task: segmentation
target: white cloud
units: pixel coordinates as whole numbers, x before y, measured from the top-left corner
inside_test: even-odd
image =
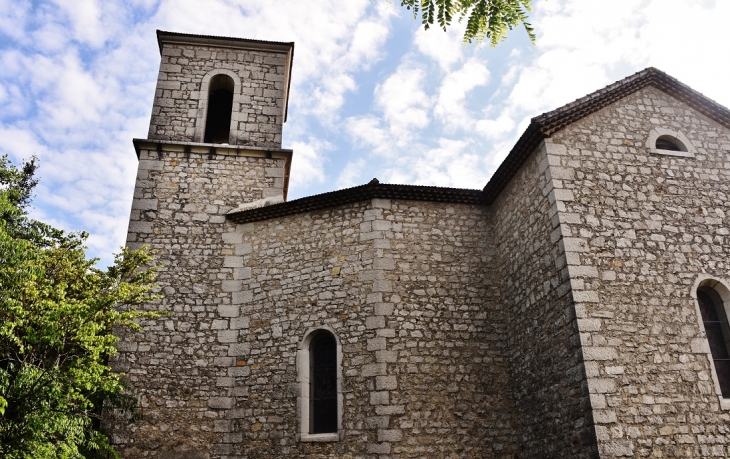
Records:
[[[385,181],[393,183],[409,183],[464,188],[475,188],[483,186],[485,172],[476,166],[479,164],[479,155],[469,151],[472,145],[467,141],[458,139],[438,138],[436,147],[423,151],[416,151],[404,152],[397,162],[384,170]]]
[[[388,17],[387,10],[382,10],[386,13],[358,23],[352,36],[347,52],[343,57],[344,65],[350,65],[361,66],[368,69],[370,65],[383,57],[383,46],[389,34],[389,29],[386,21]]]
[[[320,183],[324,181],[325,175],[323,164],[324,160],[323,152],[331,149],[331,145],[326,142],[316,139],[308,139],[308,141],[294,141],[291,147],[294,151],[292,162],[290,177],[290,188],[301,187],[305,187],[312,183]]]
[[[385,119],[389,125],[389,129],[400,146],[407,143],[417,130],[427,127],[430,121],[429,111],[432,102],[431,97],[427,95],[423,88],[425,84],[426,75],[425,71],[406,62],[400,65],[396,72],[389,77],[381,84],[376,87],[375,97],[378,107],[382,109]]]
[[[689,2],[676,0],[668,1],[653,0],[647,6],[644,13],[647,19],[636,32],[636,48],[637,60],[643,66],[650,65],[655,66],[694,88],[711,95],[719,102],[726,106],[730,106],[730,90],[727,83],[727,76],[730,71],[730,62],[725,56],[730,55],[730,44],[725,36],[727,19],[730,18],[730,2],[722,1]]]
[[[99,120],[105,114],[110,104],[119,94],[118,88],[110,80],[104,81],[99,79],[84,69],[78,57],[73,55],[66,55],[60,62],[56,62],[48,71],[53,75],[52,81],[53,87],[49,88],[54,94],[50,100],[39,102],[39,107],[48,118],[48,122],[57,129],[64,130],[70,127],[76,127]],[[107,83],[107,88],[102,87],[103,83]]]
[[[381,118],[369,115],[360,117],[351,117],[346,120],[345,124],[347,132],[359,142],[375,148],[376,151],[381,151],[387,147],[390,143],[389,133],[382,127]]]
[[[33,40],[38,50],[44,53],[50,53],[63,51],[68,45],[70,37],[69,31],[60,24],[55,22],[49,22],[32,32]]]
[[[531,66],[524,67],[519,71],[520,75],[510,94],[507,99],[507,109],[515,111],[520,110],[535,116],[547,111],[557,108],[591,92],[610,82],[605,73],[605,69],[599,66],[584,66],[578,71],[569,65],[562,65],[546,67],[538,63]]]
[[[9,49],[0,51],[0,77],[9,79],[17,76],[23,70],[22,63],[24,57],[21,51],[14,49]]]
[[[467,94],[475,88],[487,84],[489,77],[489,72],[485,64],[475,58],[471,58],[464,64],[462,68],[446,75],[442,82],[433,114],[448,128],[470,129],[474,123],[474,114],[468,112],[465,106],[465,101]]]
[[[25,159],[28,159],[33,156],[41,156],[47,151],[47,147],[41,143],[39,139],[31,131],[13,126],[6,126],[0,125],[0,138],[4,140],[0,144],[0,154],[7,154],[16,164]]]
[[[25,28],[32,5],[31,0],[0,0],[0,33],[8,36],[14,40],[23,41],[25,37]]]
[[[8,117],[14,117],[21,116],[26,113],[29,107],[27,101],[23,99],[21,89],[16,85],[9,84],[5,86],[0,85],[0,110]]]
[[[509,112],[505,110],[495,119],[483,119],[476,122],[475,127],[475,131],[483,135],[489,139],[497,139],[511,132],[515,126],[515,122],[511,117]]]
[[[386,157],[403,149],[413,147],[413,138],[418,136],[420,131],[429,125],[431,118],[430,114],[433,100],[424,90],[426,72],[420,68],[412,67],[411,62],[406,60],[382,83],[376,86],[374,93],[376,114],[348,117],[345,121],[346,130],[356,142],[371,147],[373,153]]]
[[[344,102],[345,97],[345,93],[356,88],[355,80],[349,75],[342,73],[320,77],[321,84],[315,87],[310,95],[307,108],[301,110],[302,114],[310,113],[314,114],[327,124],[332,125],[337,119],[337,113]]]
[[[336,181],[336,187],[339,189],[347,188],[363,184],[364,183],[362,175],[365,164],[365,161],[362,157],[352,162],[349,162],[342,170]]]
[[[537,2],[533,22],[538,28],[537,48],[529,60],[522,56],[513,60],[512,70],[519,74],[518,82],[514,85],[507,102],[507,108],[535,115],[553,109],[596,90],[607,84],[651,65],[656,66],[694,87],[705,86],[720,94],[727,93],[724,75],[730,65],[716,56],[728,54],[730,50],[726,40],[718,40],[718,31],[723,29],[725,20],[730,14],[730,5],[726,2],[714,2],[712,11],[700,3],[680,0],[654,0],[645,2],[639,6],[632,0],[599,3],[574,0]],[[724,102],[730,102],[730,95]]]
[[[62,21],[67,18],[74,40],[94,48],[102,48],[108,40],[118,37],[118,33],[123,33],[129,8],[123,3],[104,1],[102,6],[99,0],[52,0],[56,5],[58,10],[54,12],[54,19]]]
[[[438,63],[443,71],[447,71],[455,64],[459,62],[463,59],[466,50],[462,39],[466,24],[455,21],[445,32],[436,25],[428,30],[420,28],[415,32],[414,42],[419,52]]]

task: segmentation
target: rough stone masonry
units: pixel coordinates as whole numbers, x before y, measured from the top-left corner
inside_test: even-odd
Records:
[[[302,457],[355,458],[645,458],[730,457],[730,399],[723,398],[697,301],[697,289],[712,288],[726,306],[730,300],[730,111],[656,69],[647,69],[554,111],[536,117],[483,190],[372,183],[286,202],[292,151],[281,148],[294,44],[157,32],[162,60],[148,139],[134,139],[139,165],[127,243],[131,248],[146,244],[157,251],[163,299],[146,307],[169,311],[169,318],[143,323],[144,331],[122,333],[114,368],[123,372],[140,404],[140,421],[113,424],[113,439],[123,457],[219,459]],[[335,338],[337,349],[337,431],[324,433],[311,431],[310,386],[316,378],[309,342],[319,332]],[[202,142],[219,74],[232,86],[229,143]]]

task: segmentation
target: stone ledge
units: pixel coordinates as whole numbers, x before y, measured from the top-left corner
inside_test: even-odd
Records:
[[[341,441],[343,436],[344,436],[342,431],[334,433],[310,434],[300,433],[298,440],[300,442],[337,442]]]
[[[270,156],[275,159],[286,159],[290,160],[293,150],[289,149],[276,149],[261,147],[241,145],[192,142],[188,142],[169,140],[147,139],[134,138],[133,142],[138,158],[142,149],[146,150],[157,151],[158,147],[164,151],[179,152],[186,152],[202,154],[211,154],[232,155],[256,157],[265,157]]]

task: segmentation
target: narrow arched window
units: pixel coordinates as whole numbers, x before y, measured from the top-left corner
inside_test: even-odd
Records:
[[[209,143],[229,143],[230,129],[233,100],[234,82],[230,76],[223,74],[219,74],[211,78],[209,85],[207,113],[205,127],[204,142]]]
[[[723,398],[730,398],[730,328],[722,299],[712,288],[700,287],[697,291],[697,298],[717,377]]]
[[[686,146],[682,142],[676,138],[672,136],[667,135],[663,135],[657,138],[655,148],[659,150],[664,150],[686,152],[688,151]]]
[[[320,331],[312,340],[310,346],[310,434],[329,433],[334,433],[338,431],[337,382],[337,344],[333,335],[325,331]]]
[[[342,440],[342,412],[343,408],[342,375],[342,351],[339,339],[333,330],[324,327],[312,329],[306,333],[297,349],[297,380],[299,384],[299,393],[297,399],[297,408],[299,420],[299,429],[296,440],[303,442],[337,442]]]

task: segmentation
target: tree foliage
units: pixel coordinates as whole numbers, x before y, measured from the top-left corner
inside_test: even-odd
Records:
[[[157,317],[159,313],[136,310],[133,306],[156,299],[149,291],[154,287],[155,269],[148,267],[152,257],[146,250],[134,251],[125,250],[115,257],[115,264],[106,270],[96,269],[94,259],[87,259],[83,245],[87,234],[66,233],[28,218],[26,211],[34,185],[35,159],[16,169],[4,156],[0,164],[0,458],[71,458],[116,456],[99,422],[105,409],[132,409],[135,400],[126,394],[120,375],[112,372],[107,359],[116,352],[113,326],[139,328],[134,319]]]
[[[522,24],[531,40],[534,44],[535,38],[534,30],[528,20],[527,12],[531,11],[532,0],[402,0],[400,4],[413,12],[415,19],[421,11],[422,24],[427,31],[435,22],[444,30],[450,25],[453,18],[457,16],[459,23],[466,17],[466,29],[464,35],[464,42],[471,42],[475,41],[479,44],[486,40],[493,47],[505,39],[508,31]]]

